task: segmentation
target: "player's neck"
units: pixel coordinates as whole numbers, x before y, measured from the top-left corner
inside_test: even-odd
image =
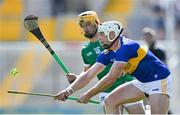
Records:
[[[98,41],[98,39],[96,35],[94,36],[96,37],[94,37],[88,40],[90,40],[90,42],[94,42]]]

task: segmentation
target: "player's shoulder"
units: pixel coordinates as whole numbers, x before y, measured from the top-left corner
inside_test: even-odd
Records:
[[[98,57],[105,58],[111,58],[115,56],[115,52],[111,50],[106,50],[105,48],[105,50],[101,52],[98,56]]]
[[[101,60],[102,61],[106,60],[109,56],[108,57],[109,52],[105,52],[107,51],[105,50],[100,53],[98,54],[100,55],[98,55],[96,60]]]
[[[109,53],[109,50],[105,50],[107,49],[103,50],[103,51],[99,53],[98,58],[102,58]]]
[[[86,49],[90,44],[91,43],[88,42],[84,43],[82,49]]]
[[[124,37],[122,37],[120,50],[127,50],[132,49],[136,49],[141,45],[139,43],[134,40]]]
[[[89,47],[90,44],[91,43],[87,42],[83,44],[81,51],[86,51]]]
[[[138,45],[140,44],[136,41],[123,36],[121,39],[121,44],[124,46],[130,46],[134,45]]]

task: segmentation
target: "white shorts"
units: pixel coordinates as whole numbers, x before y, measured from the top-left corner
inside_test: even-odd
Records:
[[[101,102],[103,102],[105,98],[109,93],[104,92],[100,92],[102,93],[99,93],[99,98]]]
[[[103,102],[105,98],[109,93],[104,92],[100,92],[102,93],[99,93],[99,96],[101,103]],[[125,107],[134,105],[135,104],[141,104],[143,107],[143,101],[141,101],[143,100],[131,103],[124,104]]]
[[[137,80],[133,80],[131,83],[139,89],[143,91],[144,92],[149,95],[153,94],[157,94],[161,93],[162,94],[166,94],[170,96],[171,98],[172,92],[172,79],[169,75],[167,78],[160,80],[149,82],[143,83]]]

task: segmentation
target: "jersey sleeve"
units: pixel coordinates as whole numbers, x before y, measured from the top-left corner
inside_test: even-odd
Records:
[[[98,62],[104,65],[108,65],[110,62],[107,57],[106,55],[105,57],[105,55],[102,51],[98,56],[96,60],[96,62]]]
[[[115,58],[116,57],[115,61],[116,60],[117,61],[128,62],[128,60],[132,58],[135,54],[134,48],[133,50],[130,46],[126,45],[128,46],[123,46],[119,49],[117,50]]]

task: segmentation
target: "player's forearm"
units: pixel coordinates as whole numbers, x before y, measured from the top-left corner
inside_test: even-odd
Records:
[[[69,87],[70,87],[75,91],[76,91],[83,88],[84,87],[91,81],[92,77],[90,76],[86,73],[81,73],[77,78]]]
[[[96,63],[92,66],[93,67],[85,72],[82,72],[77,78],[68,88],[69,90],[70,88],[73,92],[78,90],[84,87],[95,77],[104,69],[104,65],[98,64]]]
[[[103,91],[109,87],[116,81],[118,77],[122,74],[123,70],[124,67],[116,67],[117,64],[114,64],[111,69],[109,73],[104,77],[92,88],[88,91],[88,93],[91,97],[97,94],[98,94],[98,93]]]
[[[118,78],[107,76],[106,76],[100,80],[96,85],[89,90],[88,89],[88,94],[92,97],[97,94],[105,90],[111,86],[112,86],[112,85],[116,80]]]

